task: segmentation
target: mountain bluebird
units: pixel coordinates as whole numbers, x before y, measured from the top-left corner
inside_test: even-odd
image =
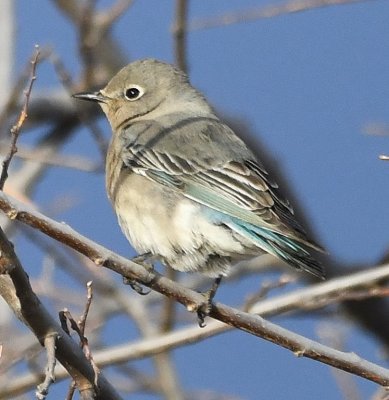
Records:
[[[139,254],[150,254],[174,269],[187,272],[199,272],[216,279],[212,297],[222,276],[226,276],[232,264],[266,252],[278,257],[299,270],[305,270],[320,278],[325,276],[321,266],[308,252],[307,248],[321,249],[309,239],[294,218],[293,211],[288,201],[281,197],[277,185],[241,139],[218,118],[202,94],[192,87],[186,74],[171,65],[152,59],[146,59],[131,63],[116,74],[105,88],[96,93],[79,93],[74,97],[98,102],[109,120],[113,133],[106,160],[106,188],[122,230]]]

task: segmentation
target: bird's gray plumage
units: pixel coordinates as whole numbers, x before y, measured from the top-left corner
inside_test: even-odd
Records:
[[[307,248],[320,248],[309,240],[303,230],[295,220],[291,206],[279,193],[277,185],[241,139],[226,125],[220,121],[202,95],[190,85],[186,75],[170,65],[154,60],[142,60],[131,64],[121,70],[98,95],[98,100],[107,116],[114,132],[107,157],[106,187],[123,231],[138,252],[149,252],[159,255],[163,261],[175,269],[185,271],[197,271],[213,276],[227,273],[231,263],[255,256],[265,251],[280,257],[295,267],[323,277],[323,269],[310,255]],[[138,91],[139,98],[128,98]]]

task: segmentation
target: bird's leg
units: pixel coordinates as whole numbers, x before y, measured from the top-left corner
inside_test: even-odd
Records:
[[[129,285],[137,294],[143,295],[147,295],[152,291],[150,290],[145,290],[143,286],[138,282],[136,280],[125,277],[123,277],[123,282],[125,285]]]
[[[151,254],[153,253],[148,252],[137,256],[131,259],[132,262],[136,263],[141,265],[151,272],[154,270],[153,261],[155,261],[158,256]],[[135,280],[124,277],[123,279],[123,283],[130,286],[135,292],[141,295],[146,295],[150,293],[150,289],[149,291],[145,291],[141,284],[140,284]]]
[[[222,280],[223,275],[219,275],[214,281],[211,288],[203,294],[205,298],[205,300],[198,309],[197,311],[198,321],[199,327],[205,327],[206,325],[204,320],[209,314],[212,308],[213,299],[215,296],[218,288]]]
[[[148,253],[141,254],[131,259],[132,262],[139,264],[143,266],[147,269],[152,271],[154,269],[153,262],[157,260],[160,256],[150,253],[152,252],[146,252]]]

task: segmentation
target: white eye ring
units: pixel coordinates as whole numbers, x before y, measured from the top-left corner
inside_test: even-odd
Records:
[[[124,95],[127,100],[132,101],[138,100],[139,98],[143,96],[144,92],[144,90],[143,88],[139,86],[134,84],[130,84],[124,91]]]

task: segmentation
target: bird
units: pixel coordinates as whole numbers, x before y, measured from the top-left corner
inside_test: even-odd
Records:
[[[201,273],[215,280],[208,294],[205,309],[198,311],[200,321],[209,312],[216,290],[221,280],[235,265],[264,253],[270,253],[298,270],[306,271],[321,279],[326,276],[322,265],[312,256],[311,251],[324,251],[321,247],[309,238],[297,221],[289,201],[282,196],[279,189],[262,164],[239,136],[219,118],[202,93],[192,86],[186,73],[172,65],[155,59],[143,59],[132,62],[120,70],[101,91],[77,93],[72,97],[99,103],[109,122],[113,132],[106,158],[106,189],[124,235],[141,257],[152,256],[177,271]]]

